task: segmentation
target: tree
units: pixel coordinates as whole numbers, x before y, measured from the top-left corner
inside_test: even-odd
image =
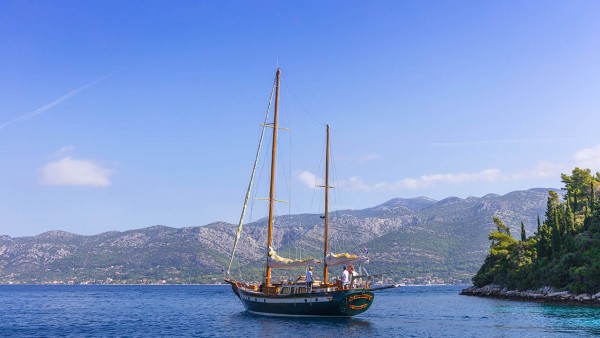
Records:
[[[568,191],[568,194],[566,195],[567,203],[571,204],[571,207],[574,213],[585,212],[584,208],[588,205],[588,201],[590,185],[593,182],[594,178],[591,174],[591,169],[581,169],[577,167],[572,172],[571,176],[565,174],[561,174],[561,180],[565,185],[564,189]]]
[[[478,273],[473,278],[473,283],[477,286],[483,286],[491,283],[504,285],[508,282],[508,274],[510,262],[510,252],[514,250],[514,247],[517,242],[514,238],[510,236],[510,229],[497,217],[493,217],[493,221],[496,225],[496,230],[491,232],[488,238],[492,241],[490,251]]]
[[[592,294],[600,291],[600,200],[595,193],[600,183],[600,172],[592,176],[589,169],[574,168],[571,175],[560,175],[565,184],[566,196],[562,203],[556,193],[550,190],[545,215],[545,221],[541,222],[539,214],[537,221],[537,233],[527,238],[524,222],[521,221],[521,239],[517,241],[511,237],[509,228],[498,218],[494,217],[496,229],[490,233],[489,238],[492,242],[489,253],[481,268],[473,278],[474,284],[479,287],[492,283],[511,289],[538,288],[542,286],[549,286],[574,292]]]
[[[497,230],[499,233],[506,234],[510,236],[510,231],[509,227],[504,224],[501,219],[497,217],[493,217],[493,222],[496,224]]]

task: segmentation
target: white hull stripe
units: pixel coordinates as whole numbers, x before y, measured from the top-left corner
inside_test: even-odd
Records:
[[[329,302],[333,300],[333,296],[311,297],[284,298],[271,298],[255,297],[241,294],[241,299],[247,300],[253,302],[269,304],[286,304],[315,303],[320,303]]]

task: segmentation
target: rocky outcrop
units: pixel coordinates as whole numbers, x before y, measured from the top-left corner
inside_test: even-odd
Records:
[[[551,287],[544,287],[537,290],[528,290],[524,291],[512,290],[494,284],[490,284],[480,288],[473,286],[462,290],[460,295],[487,297],[520,300],[554,302],[574,302],[600,305],[600,292],[592,295],[588,294],[576,294],[566,291],[557,290]]]

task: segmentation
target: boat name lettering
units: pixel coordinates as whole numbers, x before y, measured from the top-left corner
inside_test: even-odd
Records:
[[[348,300],[350,302],[352,302],[358,299],[366,299],[369,301],[371,301],[373,297],[373,296],[366,294],[360,294],[358,295],[354,295],[349,297]]]
[[[353,310],[360,310],[365,308],[370,304],[364,304],[357,306],[353,305],[349,305],[348,307]]]

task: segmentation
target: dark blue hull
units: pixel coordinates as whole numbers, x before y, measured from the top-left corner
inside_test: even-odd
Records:
[[[315,292],[307,294],[283,295],[266,295],[260,292],[241,289],[235,284],[232,283],[232,288],[234,292],[239,298],[247,311],[257,314],[275,316],[312,317],[348,317],[356,315],[366,311],[372,303],[374,296],[371,291],[359,289],[330,291],[328,292]]]

